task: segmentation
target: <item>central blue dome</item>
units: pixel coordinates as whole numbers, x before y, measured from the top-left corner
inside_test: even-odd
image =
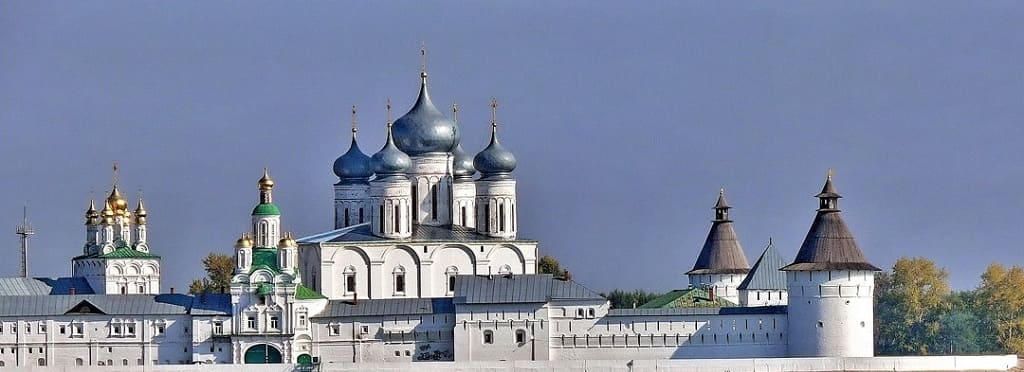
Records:
[[[395,121],[393,127],[394,139],[399,149],[411,156],[416,156],[431,153],[446,153],[451,151],[459,144],[460,136],[457,125],[450,119],[446,117],[434,106],[429,97],[426,85],[426,73],[423,73],[419,95],[413,107],[404,115]]]

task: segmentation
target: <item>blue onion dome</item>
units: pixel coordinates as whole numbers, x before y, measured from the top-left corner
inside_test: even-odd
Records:
[[[507,179],[511,178],[511,172],[516,168],[517,162],[513,154],[499,143],[496,132],[497,124],[492,122],[491,140],[488,146],[474,157],[473,165],[481,174],[481,180]]]
[[[460,143],[453,151],[453,175],[455,180],[472,180],[472,176],[476,173],[476,168],[474,168],[473,159],[462,147]]]
[[[356,131],[353,126],[351,144],[348,151],[336,159],[333,165],[333,171],[339,178],[339,184],[353,184],[366,183],[369,178],[373,175],[374,171],[371,165],[371,158],[362,152],[358,146],[355,135]]]
[[[405,173],[411,166],[411,160],[409,156],[398,148],[395,144],[392,133],[392,126],[388,124],[387,139],[385,144],[382,149],[373,155],[371,159],[373,170],[378,179],[388,178],[394,176],[400,176],[405,177]]]
[[[427,73],[422,71],[420,91],[417,100],[411,109],[404,115],[395,121],[393,130],[395,141],[399,149],[411,156],[416,156],[431,153],[446,153],[452,151],[459,144],[460,136],[458,128],[454,121],[444,116],[434,105],[431,101],[427,89]]]

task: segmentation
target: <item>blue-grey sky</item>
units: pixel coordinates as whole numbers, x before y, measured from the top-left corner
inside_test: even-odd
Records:
[[[809,226],[827,168],[835,168],[844,214],[867,258],[884,268],[901,256],[927,256],[949,269],[954,288],[973,288],[988,263],[1024,264],[1020,185],[1024,180],[1024,21],[1024,5],[1018,2],[643,2],[323,2],[100,2],[0,1],[0,211],[1,243],[0,277],[17,274],[17,237],[12,233],[25,203],[38,233],[33,239],[30,270],[36,276],[70,275],[70,258],[80,253],[84,238],[83,213],[92,189],[101,198],[110,188],[110,163],[121,162],[121,186],[133,200],[142,188],[149,213],[151,248],[163,257],[163,288],[182,287],[202,273],[200,258],[210,251],[230,254],[235,238],[246,229],[263,166],[270,166],[285,227],[301,236],[332,228],[332,161],[348,147],[349,106],[358,105],[362,149],[375,152],[384,141],[384,99],[393,98],[397,117],[410,107],[417,91],[420,43],[426,41],[432,98],[441,107],[458,100],[464,148],[476,152],[486,144],[489,98],[498,97],[501,141],[516,153],[521,236],[541,241],[541,253],[555,256],[583,283],[595,289],[636,288],[663,290],[682,287],[707,233],[718,188],[725,187],[747,257],[753,262],[771,236],[784,256],[794,257]]]

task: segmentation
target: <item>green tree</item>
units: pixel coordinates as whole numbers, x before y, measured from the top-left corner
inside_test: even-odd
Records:
[[[982,312],[982,318],[989,323],[991,329],[996,336],[999,346],[1006,351],[1019,354],[1024,353],[1024,267],[1018,266],[1007,268],[1000,264],[992,263],[982,275],[982,281],[977,291],[977,303]]]
[[[230,287],[231,281],[235,267],[233,256],[214,253],[209,253],[202,261],[204,267],[207,274],[205,278],[193,280],[190,285],[190,293],[215,292],[219,292],[223,289]]]
[[[616,289],[606,294],[601,294],[609,300],[612,309],[624,309],[638,307],[662,295],[662,293],[650,292],[640,289],[629,291],[625,291]]]
[[[539,273],[544,274],[551,274],[557,277],[561,277],[565,276],[566,270],[563,269],[557,259],[554,258],[548,255],[544,255],[538,262],[538,269]]]
[[[946,349],[940,338],[943,317],[948,311],[950,290],[947,271],[936,266],[933,261],[920,257],[908,258],[904,257],[897,260],[891,272],[883,272],[877,276],[875,292],[876,308],[876,348],[879,354],[888,355],[923,355],[941,353]]]

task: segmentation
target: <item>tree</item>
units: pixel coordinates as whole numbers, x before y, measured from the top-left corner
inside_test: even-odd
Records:
[[[1020,354],[1024,353],[1024,267],[1014,266],[1008,269],[1000,264],[992,263],[982,275],[982,282],[977,291],[977,302],[982,311],[982,318],[989,323],[997,338],[999,345],[1008,352]]]
[[[605,294],[601,294],[609,300],[612,309],[624,309],[638,307],[662,295],[661,293],[650,292],[640,289],[629,291],[625,291],[617,289]]]
[[[904,257],[897,260],[891,273],[885,272],[878,275],[875,289],[876,305],[876,324],[877,328],[876,347],[879,354],[898,355],[923,355],[941,353],[946,349],[940,338],[943,317],[948,311],[950,290],[947,270],[937,267],[933,261],[920,257],[908,258]]]
[[[196,294],[206,292],[219,292],[223,289],[230,287],[232,277],[235,269],[233,256],[214,253],[211,253],[202,260],[207,275],[205,278],[193,280],[190,285],[190,293]]]
[[[551,274],[556,277],[564,277],[567,270],[564,270],[556,259],[548,255],[544,255],[538,262],[538,269],[539,273],[544,274]]]

